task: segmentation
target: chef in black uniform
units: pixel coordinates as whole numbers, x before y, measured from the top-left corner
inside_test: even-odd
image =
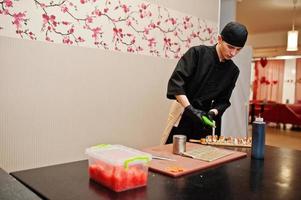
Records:
[[[168,82],[167,98],[171,99],[175,99],[184,107],[184,111],[177,127],[173,127],[166,142],[171,144],[173,135],[178,134],[183,134],[187,136],[187,139],[199,139],[205,137],[210,134],[212,129],[202,120],[202,116],[206,116],[211,120],[215,120],[217,125],[216,135],[220,135],[220,131],[221,117],[226,109],[231,105],[230,98],[239,74],[239,69],[231,59],[241,51],[247,39],[248,32],[245,26],[236,22],[229,22],[223,29],[218,37],[217,45],[211,46],[205,46],[203,45],[191,47],[181,58],[178,62]]]

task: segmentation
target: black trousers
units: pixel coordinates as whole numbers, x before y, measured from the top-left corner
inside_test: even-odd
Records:
[[[200,138],[204,138],[208,135],[212,135],[212,128],[208,127],[204,127],[200,121],[196,122],[193,120],[184,112],[180,121],[178,127],[173,127],[166,142],[166,144],[172,143],[173,141],[173,135],[178,135],[178,134],[187,136],[187,141],[189,141],[189,139],[195,139],[199,140]],[[215,135],[220,136],[221,130],[221,117],[216,117],[215,121],[216,123]]]

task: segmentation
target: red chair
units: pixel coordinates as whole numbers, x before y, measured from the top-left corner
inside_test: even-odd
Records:
[[[282,104],[276,103],[278,104],[273,104],[269,105],[269,109],[265,109],[262,115],[265,121],[268,122],[282,123],[285,124],[301,125],[301,104],[300,106],[296,104]]]

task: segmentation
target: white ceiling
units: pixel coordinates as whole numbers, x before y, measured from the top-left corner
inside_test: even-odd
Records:
[[[297,0],[295,12],[293,12],[293,0],[237,0],[237,6],[236,17],[238,21],[246,25],[250,34],[265,33],[270,32],[287,31],[292,29],[293,17],[295,14],[295,29],[301,31],[301,0]]]

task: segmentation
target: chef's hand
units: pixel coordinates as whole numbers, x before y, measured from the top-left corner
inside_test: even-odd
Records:
[[[203,111],[195,108],[191,105],[190,105],[186,107],[185,106],[185,110],[189,117],[193,119],[194,120],[198,120],[196,121],[200,120],[203,124],[204,123],[203,120],[203,118],[202,117],[206,115],[206,112]]]
[[[215,112],[212,110],[210,110],[207,114],[208,118],[212,121],[214,120],[216,116],[216,112]]]

